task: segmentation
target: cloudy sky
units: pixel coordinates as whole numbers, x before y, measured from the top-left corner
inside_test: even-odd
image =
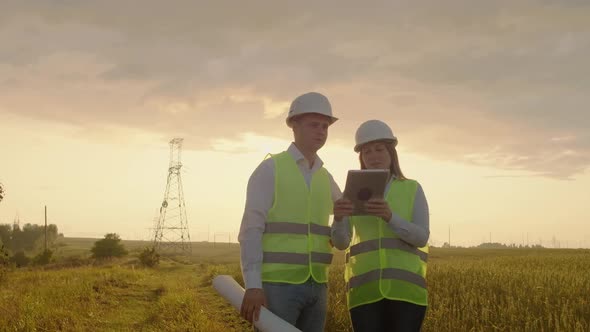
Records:
[[[0,181],[6,186],[6,198],[0,205],[0,222],[43,222],[43,205],[48,205],[50,218],[68,236],[99,236],[114,231],[129,239],[149,238],[151,223],[161,202],[166,182],[170,138],[184,137],[182,175],[191,235],[196,241],[227,232],[235,239],[243,210],[248,177],[267,152],[277,152],[287,147],[293,135],[283,121],[292,98],[309,91],[323,92],[329,98],[340,121],[330,128],[330,139],[320,155],[338,182],[343,186],[347,170],[358,167],[357,155],[352,151],[354,131],[366,119],[386,120],[398,137],[402,170],[423,185],[430,205],[433,244],[447,242],[449,226],[454,244],[476,244],[485,240],[520,243],[527,241],[552,245],[554,236],[564,246],[590,245],[590,214],[583,206],[590,196],[590,96],[590,3],[583,1],[436,1],[411,2],[305,1],[292,2],[252,1],[243,4],[232,1],[98,1],[1,1],[0,10]]]

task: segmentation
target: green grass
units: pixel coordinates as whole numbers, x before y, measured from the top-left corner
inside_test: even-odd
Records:
[[[148,269],[118,265],[71,268],[59,270],[20,270],[9,273],[2,285],[8,285],[0,290],[0,330],[9,331],[173,331],[179,330],[202,331],[242,331],[248,328],[247,323],[241,320],[225,302],[210,288],[210,280],[215,273],[234,274],[240,271],[231,266],[211,266],[185,265],[166,259],[158,269]]]
[[[212,289],[211,280],[218,274],[229,274],[242,284],[239,266],[239,247],[235,244],[214,245],[206,243],[195,244],[191,256],[167,256],[156,269],[138,268],[136,253],[147,244],[136,241],[123,241],[131,253],[127,259],[98,264],[67,267],[58,264],[53,267],[18,269],[0,275],[0,331],[252,331],[251,326],[239,317],[237,312]],[[462,249],[435,249],[431,251],[428,268],[429,306],[423,331],[590,331],[590,250]],[[332,267],[329,288],[329,306],[326,331],[352,331],[345,303],[342,256],[339,252]],[[83,264],[95,239],[67,239],[56,254],[60,261],[72,256],[78,257]]]
[[[215,264],[232,263],[239,263],[239,245],[235,243],[219,243],[197,242],[192,244],[192,252],[188,255],[178,255],[177,259],[195,263],[211,263]],[[63,238],[56,244],[55,255],[58,259],[70,257],[89,257],[91,248],[98,239],[84,238]],[[147,241],[138,241],[122,240],[123,245],[129,251],[131,255],[136,254],[146,247],[153,244]]]

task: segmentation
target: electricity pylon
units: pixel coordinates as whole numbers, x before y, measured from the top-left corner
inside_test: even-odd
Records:
[[[170,146],[170,161],[169,165],[167,183],[163,201],[160,208],[159,217],[155,228],[154,239],[154,247],[159,251],[182,251],[189,254],[191,250],[190,236],[188,226],[180,171],[182,166],[181,160],[182,138],[174,138],[169,142]]]

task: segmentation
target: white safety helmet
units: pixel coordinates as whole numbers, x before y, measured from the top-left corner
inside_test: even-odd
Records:
[[[369,120],[360,125],[356,132],[355,138],[356,144],[354,148],[354,152],[360,152],[361,146],[369,142],[376,141],[388,141],[393,143],[394,147],[397,145],[397,138],[393,134],[392,130],[388,125],[381,121],[377,120]]]
[[[332,124],[339,119],[332,116],[332,109],[327,97],[319,93],[315,92],[309,92],[298,97],[293,101],[290,107],[286,122],[289,127],[292,127],[291,120],[294,117],[302,114],[311,113],[315,113],[319,114],[324,115],[331,118],[331,124]]]

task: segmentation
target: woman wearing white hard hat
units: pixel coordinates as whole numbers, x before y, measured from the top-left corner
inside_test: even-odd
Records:
[[[384,199],[371,199],[365,204],[368,216],[351,216],[353,209],[352,202],[344,198],[334,202],[334,222],[332,226],[332,240],[335,247],[346,252],[345,280],[347,285],[347,303],[355,332],[370,331],[420,331],[427,307],[426,264],[428,254],[429,220],[428,206],[423,190],[417,181],[406,178],[401,170],[396,149],[398,141],[389,126],[382,121],[370,120],[362,124],[357,130],[354,150],[359,153],[361,169],[389,169],[391,177],[385,191]]]

